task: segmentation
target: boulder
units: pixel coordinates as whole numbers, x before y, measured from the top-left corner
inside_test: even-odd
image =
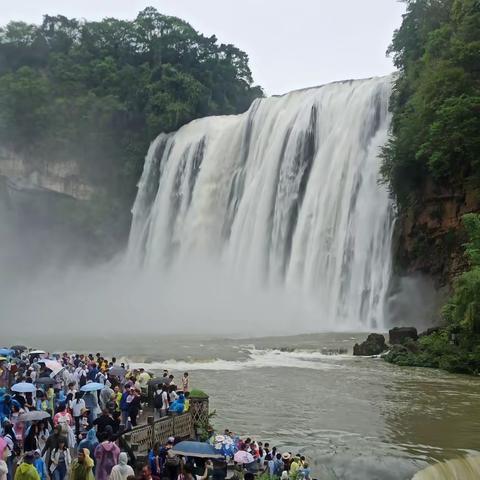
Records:
[[[422,337],[431,335],[442,330],[442,327],[438,326],[436,327],[431,327],[424,331],[419,334],[419,338]]]
[[[378,355],[388,349],[385,342],[385,337],[381,334],[371,333],[373,334],[369,334],[366,340],[360,344],[355,344],[353,348],[353,354],[359,356],[367,356]]]
[[[415,341],[418,339],[417,329],[413,327],[395,327],[389,331],[389,344],[394,345],[403,344],[406,339],[411,339]]]

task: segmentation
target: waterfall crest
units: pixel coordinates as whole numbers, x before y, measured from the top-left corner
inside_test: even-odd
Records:
[[[214,263],[258,289],[274,288],[314,305],[319,329],[380,328],[384,325],[384,308],[391,271],[391,242],[394,218],[392,205],[385,187],[379,184],[379,149],[386,142],[389,124],[388,101],[391,90],[391,77],[341,82],[255,101],[246,113],[235,116],[209,117],[194,121],[172,134],[162,134],[150,145],[132,213],[133,219],[127,254],[127,262],[144,270],[162,271],[167,277],[172,269],[179,271],[197,258]]]

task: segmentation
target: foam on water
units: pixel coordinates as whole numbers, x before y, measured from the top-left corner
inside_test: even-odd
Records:
[[[277,350],[257,350],[253,349],[249,351],[249,357],[244,360],[227,360],[219,358],[201,361],[196,360],[186,361],[170,359],[160,362],[153,362],[149,363],[141,362],[128,362],[132,368],[144,368],[148,370],[159,371],[166,369],[174,371],[212,370],[210,371],[229,370],[234,371],[255,368],[297,368],[319,370],[323,370],[337,368],[343,368],[342,366],[334,363],[335,356],[331,355],[324,355],[319,352],[300,351],[288,352]]]

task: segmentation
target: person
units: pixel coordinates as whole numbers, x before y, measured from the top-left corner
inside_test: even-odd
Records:
[[[111,415],[109,410],[104,409],[102,413],[99,417],[94,420],[93,425],[97,427],[97,431],[98,435],[102,435],[106,430],[107,426],[111,427],[113,431],[116,431],[117,425],[115,421]]]
[[[33,451],[37,450],[38,446],[37,436],[38,430],[38,426],[36,423],[32,423],[24,440],[24,451]]]
[[[208,477],[209,472],[209,468],[212,468],[212,464],[211,460],[207,460],[205,463],[205,470],[203,475],[194,475],[194,471],[191,465],[188,464],[183,467],[183,473],[179,474],[177,480],[206,480]]]
[[[165,455],[165,459],[164,470],[165,476],[170,480],[176,480],[178,476],[179,472],[180,462],[180,458],[174,454],[171,447],[167,444]]]
[[[41,421],[38,426],[37,441],[38,447],[41,451],[43,450],[46,444],[46,442],[50,434],[49,425],[48,419],[44,419],[46,420]]]
[[[143,369],[145,368],[141,368],[139,369],[138,382],[142,393],[146,393],[147,391],[148,383],[151,378],[149,374]]]
[[[79,449],[78,452],[77,457],[72,463],[69,480],[94,480],[93,470],[94,462],[90,455],[88,448]]]
[[[282,455],[281,453],[277,453],[274,462],[274,474],[277,478],[281,476],[283,471],[284,471],[284,464],[282,459]]]
[[[66,443],[63,439],[59,439],[58,447],[54,449],[51,456],[51,460],[50,471],[52,474],[52,480],[64,480],[68,471],[72,461],[69,449],[67,447]]]
[[[122,425],[127,426],[129,413],[128,410],[129,410],[127,402],[127,399],[130,394],[130,386],[127,382],[127,384],[125,384],[123,393],[120,401],[121,421]]]
[[[170,385],[169,390],[169,402],[170,404],[177,400],[178,398],[178,394],[177,394],[175,385]]]
[[[161,399],[162,397],[162,404],[160,414],[161,417],[165,417],[167,414],[169,406],[168,388],[165,384],[162,387]]]
[[[301,466],[301,461],[299,456],[295,456],[291,462],[290,465],[289,473],[291,477],[296,478],[299,470]]]
[[[82,392],[76,392],[75,397],[71,404],[73,419],[74,417],[75,431],[75,435],[78,437],[80,433],[80,422],[82,415],[82,410],[86,408],[85,402],[82,397]]]
[[[176,400],[171,403],[169,407],[169,412],[176,414],[179,414],[184,412],[185,402],[185,398],[183,394],[184,393],[181,393]]]
[[[104,433],[101,443],[95,448],[94,456],[96,463],[95,476],[97,480],[107,480],[110,474],[112,469],[118,462],[120,451],[119,447],[115,443],[111,441],[108,433]]]
[[[100,406],[102,410],[102,411],[107,408],[109,408],[113,413],[113,411],[115,407],[114,401],[115,403],[115,394],[114,390],[107,386],[100,392]]]
[[[156,443],[150,451],[148,457],[149,464],[151,471],[152,475],[160,477],[161,476],[163,460],[162,458],[160,444]]]
[[[36,449],[34,453],[34,466],[36,469],[39,475],[41,480],[47,480],[48,478],[45,462],[41,456],[41,451],[40,449]]]
[[[161,385],[157,385],[153,401],[154,411],[156,416],[160,418],[162,416],[161,412],[163,403],[162,396],[163,390]]]
[[[309,467],[309,465],[307,461],[304,461],[303,464],[298,471],[298,476],[297,478],[305,480],[310,480],[310,477],[311,471]]]
[[[131,425],[134,427],[137,425],[137,417],[141,409],[141,393],[140,389],[135,388],[135,389],[131,388],[131,393],[127,399],[128,410],[128,414],[130,418]]]
[[[185,398],[184,405],[184,409],[183,411],[184,413],[189,411],[190,409],[190,392],[185,392],[184,397]]]
[[[91,428],[87,433],[87,434],[86,438],[80,441],[78,445],[79,450],[88,449],[89,453],[89,455],[93,460],[94,456],[95,450],[99,443],[98,439],[96,435],[96,432],[94,428]]]
[[[15,473],[14,480],[40,480],[40,477],[36,469],[33,464],[34,462],[34,454],[31,452],[26,452],[23,458],[23,461],[17,468]]]
[[[11,480],[13,477],[13,471],[16,457],[21,454],[21,450],[18,443],[12,424],[8,421],[4,421],[3,428],[4,434],[3,438],[7,444],[8,455],[7,456],[7,463],[8,471],[7,476],[8,480]]]
[[[59,424],[55,429],[53,433],[49,436],[41,453],[44,457],[46,461],[48,470],[51,466],[51,456],[54,449],[58,448],[60,441],[67,442],[66,437],[62,435],[62,428]]]
[[[58,407],[57,412],[55,415],[53,420],[54,426],[61,425],[64,435],[68,435],[68,427],[73,425],[73,420],[71,415],[66,409],[65,403],[61,403]]]
[[[141,478],[143,480],[160,480],[160,478],[161,477],[152,475],[152,472],[149,466],[147,465],[146,465],[142,467]]]
[[[130,476],[134,476],[135,474],[133,468],[127,464],[128,460],[127,452],[121,452],[119,456],[119,461],[118,465],[114,466],[110,474],[109,480],[126,480]]]
[[[189,376],[188,372],[185,372],[182,378],[182,382],[183,392],[185,393],[189,392]]]
[[[0,480],[7,480],[8,474],[8,466],[6,461],[9,455],[9,451],[8,446],[6,440],[3,439],[5,438],[0,437]]]

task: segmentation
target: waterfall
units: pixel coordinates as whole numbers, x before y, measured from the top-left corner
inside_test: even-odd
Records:
[[[389,124],[388,101],[391,91],[391,76],[364,80],[340,82],[294,92],[282,96],[256,100],[246,113],[234,116],[208,117],[191,122],[173,134],[162,134],[150,145],[132,212],[133,218],[127,254],[128,262],[143,269],[162,272],[166,276],[199,258],[216,265],[258,290],[274,289],[314,306],[318,322],[317,328],[380,328],[384,326],[384,308],[391,271],[391,244],[394,216],[387,189],[379,183],[379,149],[386,142]]]
[[[475,480],[480,478],[480,456],[466,456],[468,457],[449,460],[432,465],[415,474],[412,480]]]

